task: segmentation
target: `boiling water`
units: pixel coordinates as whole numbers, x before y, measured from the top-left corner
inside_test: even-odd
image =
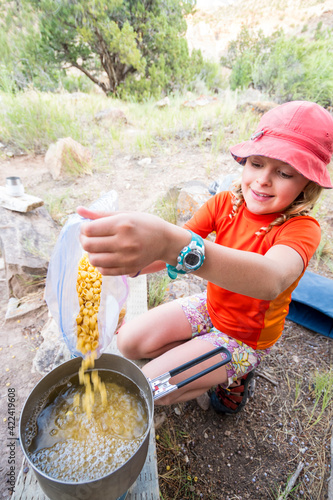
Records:
[[[112,472],[128,460],[136,451],[144,439],[148,426],[147,406],[137,386],[124,376],[111,372],[105,372],[107,377],[103,377],[107,393],[107,405],[103,407],[100,394],[95,392],[95,399],[90,418],[82,408],[82,401],[85,391],[84,386],[80,386],[76,376],[57,390],[54,398],[54,391],[37,418],[36,425],[30,421],[26,430],[28,455],[35,467],[46,474],[56,479],[66,482],[78,482],[97,479]],[[81,403],[77,405],[79,397]],[[35,427],[35,432],[31,435]]]

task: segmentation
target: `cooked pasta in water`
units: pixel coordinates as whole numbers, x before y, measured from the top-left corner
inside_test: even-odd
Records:
[[[85,410],[84,400],[87,396],[85,390],[86,386],[80,385],[77,377],[61,387],[55,399],[47,404],[37,418],[37,432],[28,450],[31,461],[39,470],[52,477],[60,480],[78,482],[85,480],[97,479],[109,474],[129,459],[137,450],[144,439],[148,426],[147,407],[138,387],[131,381],[122,375],[102,370],[105,397],[100,390],[92,391],[94,399],[89,416]],[[90,381],[91,388],[98,382],[96,370],[84,374]],[[108,401],[107,407],[102,404],[104,396]]]

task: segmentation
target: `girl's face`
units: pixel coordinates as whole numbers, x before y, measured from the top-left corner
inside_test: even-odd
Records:
[[[250,156],[247,160],[243,171],[241,187],[244,198],[249,211],[258,215],[283,212],[298,196],[309,182],[303,175],[299,173],[290,165],[279,160],[269,158],[262,156]]]

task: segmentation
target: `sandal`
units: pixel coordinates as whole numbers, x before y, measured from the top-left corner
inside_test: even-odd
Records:
[[[230,415],[238,413],[245,405],[249,398],[253,397],[255,386],[255,378],[254,380],[255,370],[253,370],[240,379],[240,385],[238,386],[225,389],[219,385],[214,389],[210,396],[212,408],[218,413],[226,414]]]

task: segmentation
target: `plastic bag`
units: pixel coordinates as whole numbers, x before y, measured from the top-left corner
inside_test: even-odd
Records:
[[[84,253],[79,239],[81,224],[86,220],[76,214],[69,217],[58,238],[49,263],[45,291],[45,299],[51,314],[58,326],[64,340],[73,356],[83,356],[76,348],[77,336],[77,327],[76,318],[79,314],[80,308],[76,287],[79,261]],[[128,285],[126,276],[103,276],[100,303],[98,314],[99,345],[96,351],[98,357],[105,351],[111,342],[118,323],[119,314],[128,296]],[[108,213],[118,209],[118,194],[114,191],[110,191],[92,204],[89,208],[96,211]]]

